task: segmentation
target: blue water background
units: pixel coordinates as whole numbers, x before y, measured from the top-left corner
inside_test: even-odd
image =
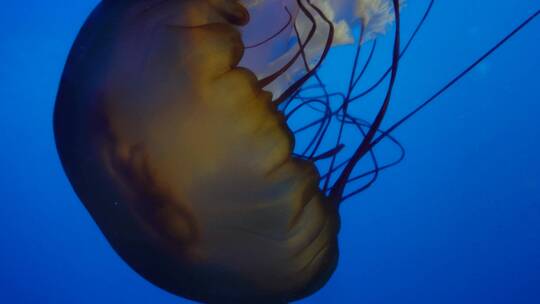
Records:
[[[301,303],[540,303],[540,112],[540,20],[537,20],[425,110],[395,132],[407,150],[407,157],[402,164],[383,173],[375,185],[342,207],[341,258],[335,275],[321,291]],[[63,172],[55,149],[52,128],[52,111],[61,73],[70,47],[80,27],[96,2],[88,0],[11,1],[1,0],[0,13],[0,303],[189,303],[155,287],[133,272],[113,251],[74,193]],[[395,120],[422,101],[540,6],[537,0],[506,1],[456,0],[437,1],[428,22],[402,62],[387,123]],[[341,48],[332,53],[321,75],[333,85],[346,82],[350,68],[351,49]],[[403,35],[408,37],[428,1],[410,1],[403,11]],[[383,40],[366,83],[384,70],[389,62],[391,35]]]

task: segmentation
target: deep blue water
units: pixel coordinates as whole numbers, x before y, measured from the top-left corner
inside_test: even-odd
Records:
[[[540,19],[530,25],[429,107],[394,132],[407,150],[407,157],[400,165],[384,172],[375,185],[346,203],[341,210],[343,222],[340,237],[341,259],[336,273],[322,290],[301,303],[540,303],[540,58]],[[116,255],[74,193],[63,172],[55,149],[52,128],[52,111],[61,73],[70,47],[81,25],[97,1],[92,0],[68,1],[4,1],[0,14],[0,303],[188,303],[155,287],[137,275]],[[437,1],[428,22],[402,61],[387,124],[397,119],[440,87],[540,6],[537,0],[506,1],[456,0]],[[340,48],[331,54],[321,76],[332,78],[331,84],[345,82],[350,71],[350,49]],[[428,1],[410,1],[402,13],[404,37],[410,33]],[[375,76],[387,67],[391,35],[382,39],[372,70]]]

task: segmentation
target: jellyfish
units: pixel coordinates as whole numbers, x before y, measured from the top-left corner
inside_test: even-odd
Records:
[[[414,111],[384,131],[380,127],[389,106],[400,59],[427,17],[434,1],[430,3],[414,34],[402,49],[400,41],[400,10],[404,2],[390,0],[103,0],[94,10],[82,28],[72,48],[63,73],[54,111],[54,130],[58,153],[72,187],[114,250],[138,274],[164,290],[192,300],[208,303],[285,303],[304,298],[322,288],[335,270],[338,261],[339,205],[372,184],[380,171],[398,163],[403,156],[404,149],[390,133],[430,103],[538,15],[534,14],[476,62]],[[362,47],[387,31],[394,24],[392,64],[378,82],[361,94],[354,90],[370,61],[359,69],[358,56]],[[346,44],[357,44],[349,90],[345,93],[329,93],[317,73],[331,48]],[[350,105],[383,83],[388,77],[389,83],[379,111],[372,121],[363,120],[348,109]],[[372,147],[385,140],[394,143],[403,153],[400,159],[386,164],[379,164]],[[362,138],[350,154],[345,156],[343,129],[351,126],[357,129]],[[296,130],[290,130],[288,123],[302,109],[312,110],[318,117]],[[316,130],[301,153],[295,153],[295,136],[307,129]],[[358,164],[365,156],[372,159],[375,168],[354,176]],[[332,146],[325,150],[323,142],[328,139],[329,125],[333,120],[339,127]],[[353,182],[369,176],[367,184],[354,187]],[[328,163],[324,170],[315,165],[318,161]],[[355,35],[354,28],[360,28],[360,35]]]

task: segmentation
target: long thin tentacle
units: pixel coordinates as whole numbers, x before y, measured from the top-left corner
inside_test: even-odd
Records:
[[[383,133],[373,141],[372,146],[377,145],[386,135],[391,133],[435,100],[460,80],[472,70],[490,56],[510,39],[526,27],[526,26],[540,15],[540,9],[539,9],[528,17],[528,18],[515,28],[486,52],[456,76],[430,97],[413,110],[392,125]]]
[[[312,4],[310,0],[307,1],[311,6],[329,26],[329,31],[326,43],[323,51],[316,65],[307,73],[303,76],[286,90],[283,94],[274,101],[278,105],[286,100],[296,91],[309,79],[311,78],[320,66],[326,57],[328,53],[333,42],[334,36],[334,26],[332,22],[328,18],[318,7]]]
[[[259,83],[260,87],[265,87],[274,81],[286,72],[296,61],[301,55],[303,51],[303,45],[299,45],[299,50],[286,64],[277,71],[270,75],[260,80],[259,79]],[[314,17],[304,5],[301,0],[297,0],[298,5],[302,11],[310,21],[312,25],[307,37],[305,44],[308,44],[312,39],[315,33],[316,29],[316,21]]]
[[[267,38],[262,41],[259,42],[251,45],[245,46],[244,49],[249,49],[256,48],[263,45],[267,43],[278,36],[282,33],[291,25],[292,19],[292,15],[287,7],[285,7],[285,11],[286,11],[288,15],[288,19],[287,23],[276,32]]]
[[[344,169],[342,173],[338,178],[330,194],[330,199],[338,204],[341,201],[346,183],[354,168],[358,162],[372,147],[372,141],[383,120],[388,108],[397,74],[399,64],[400,46],[400,23],[399,0],[393,0],[395,19],[395,32],[393,54],[393,61],[390,81],[385,98],[372,126],[368,131],[362,142],[351,158],[351,160]]]

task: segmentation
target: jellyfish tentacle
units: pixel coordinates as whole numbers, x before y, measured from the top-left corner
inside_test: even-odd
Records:
[[[358,189],[354,190],[350,195],[355,195],[353,194],[359,193],[367,189],[368,188],[378,179],[380,170],[379,164],[373,148],[371,148],[368,152],[372,161],[374,166],[373,173],[370,180],[364,185]],[[363,135],[365,139],[366,135],[367,136],[366,132],[363,129],[361,125],[357,124],[357,122],[353,120],[353,125],[354,123]],[[351,180],[350,176],[345,184],[347,184],[351,182]],[[343,202],[343,196],[340,201]]]
[[[408,39],[406,45],[401,52],[400,60],[404,56],[409,47],[415,39],[420,30],[425,24],[425,22],[431,13],[434,2],[434,0],[431,0],[422,17],[419,21],[414,31]],[[370,93],[379,86],[386,77],[391,71],[391,66],[376,82],[375,84],[371,86],[363,92],[357,95],[350,98],[350,101],[354,101],[365,96]],[[362,71],[355,80],[353,86],[356,88],[357,83],[361,80],[368,66],[371,62],[373,55],[369,55],[362,69]],[[295,131],[300,132],[316,124],[320,123],[321,120],[313,121],[312,125],[308,125]],[[377,40],[373,40],[373,45],[370,51],[370,54],[374,54],[376,48]],[[345,100],[345,94],[338,92],[334,93],[329,93],[329,98],[340,94]],[[340,111],[345,103],[343,102],[340,108],[336,109]],[[310,86],[302,89],[309,89],[313,87]],[[319,98],[323,96],[315,96],[312,98]]]
[[[348,94],[346,95],[350,96],[351,93],[353,88],[353,85],[355,78],[357,68],[360,55],[362,48],[362,42],[364,38],[365,31],[365,27],[363,26],[362,26],[359,37],[353,62],[352,70],[349,82],[348,90]]]
[[[307,130],[314,126],[323,122],[328,117],[325,117],[321,119],[318,119],[307,124],[303,126],[298,129],[293,131],[294,134],[297,134]]]
[[[297,27],[295,23],[293,27],[298,40],[298,43],[300,47],[301,56],[303,60],[304,65],[307,72],[311,71],[310,70],[308,62],[306,56],[303,43]]]
[[[360,39],[354,59],[353,70],[349,84],[347,97],[344,97],[344,101],[341,106],[336,112],[343,111],[346,116],[347,114],[347,108],[349,103],[355,99],[350,97],[357,84],[365,73],[372,59],[376,46],[376,40],[374,41],[367,60],[363,66],[361,72],[356,76],[356,68],[358,61],[360,48],[362,39]],[[406,52],[425,22],[430,13],[434,3],[434,0],[429,2],[429,3],[421,19],[418,23],[414,31],[409,38],[404,48],[400,53],[399,57],[401,58]],[[299,132],[322,122],[327,117],[324,117],[319,120],[315,121],[294,132]],[[382,83],[382,81],[388,74],[391,71],[391,67],[372,88],[368,89],[369,92]],[[343,130],[343,120],[339,120],[342,122],[340,128],[340,134],[338,134],[337,144],[339,144]],[[335,163],[335,159],[337,155],[334,155],[330,167],[329,172],[334,172],[333,167]],[[328,189],[328,184],[331,179],[328,175],[325,181],[324,189]]]
[[[508,41],[522,30],[540,15],[540,9],[533,13],[520,24],[488,50],[461,72],[453,78],[445,85],[413,110],[392,125],[382,134],[373,141],[372,146],[379,144],[383,138],[394,131],[412,117],[434,101],[445,92],[459,81],[477,66],[489,57]]]
[[[342,122],[342,124],[348,123],[349,124],[354,124],[357,128],[362,134],[365,139],[367,133],[363,130],[362,125],[359,124],[357,120],[346,113],[344,113],[342,119],[338,114],[337,117],[336,117],[338,121]],[[376,179],[378,175],[378,162],[373,150],[374,149],[370,149],[369,152],[370,156],[375,167],[374,172],[375,170],[375,172],[374,176],[369,184],[372,184]],[[325,184],[327,184],[331,178],[331,174],[328,174],[325,180]],[[330,167],[329,168],[329,172],[333,172],[334,170],[334,163],[331,163]],[[348,181],[344,184],[348,184],[350,180],[346,180]],[[368,124],[368,129],[372,126]],[[328,188],[323,191],[328,191]],[[349,120],[345,119],[349,117]]]
[[[265,39],[264,40],[254,44],[253,45],[245,46],[244,49],[250,49],[258,47],[263,45],[267,43],[278,36],[282,33],[291,25],[292,19],[292,15],[287,7],[285,6],[284,8],[288,15],[288,20],[284,26],[280,28],[277,32],[273,34],[269,37]]]
[[[333,156],[339,153],[345,146],[346,145],[341,144],[321,154],[314,157],[308,158],[311,160],[315,162],[316,161],[322,160]]]
[[[400,53],[399,58],[400,59],[405,55],[407,51],[419,32],[423,27],[432,10],[434,4],[434,0],[431,0],[422,17],[418,23],[415,29],[409,38],[403,49]],[[392,66],[390,66],[379,78],[375,83],[365,90],[351,98],[351,101],[354,101],[363,97],[367,95],[381,85],[384,80],[391,72]],[[360,81],[361,77],[358,77],[354,82],[353,86],[356,86],[359,81]]]
[[[400,163],[405,157],[406,153],[405,149],[401,143],[394,137],[390,134],[387,134],[385,138],[389,140],[400,149],[400,155],[398,159],[383,166],[381,166],[381,170],[389,168],[394,166]],[[345,166],[352,158],[347,158],[335,167],[332,172],[329,171],[321,176],[321,180],[325,179],[330,174],[337,171]],[[350,178],[349,181],[353,181],[373,174],[373,170],[371,170],[354,177]],[[361,121],[355,118],[360,124],[366,127],[371,127],[370,123],[366,121]],[[379,129],[377,133],[384,133],[384,130]]]
[[[372,146],[371,142],[376,134],[377,130],[381,124],[388,108],[397,74],[399,64],[400,44],[400,23],[399,0],[393,0],[395,19],[395,31],[392,69],[390,82],[382,105],[376,117],[372,126],[368,131],[362,142],[353,155],[350,162],[346,166],[341,174],[335,183],[330,195],[330,200],[339,205],[340,201],[343,196],[345,185],[354,168],[360,159],[368,152],[369,152]]]
[[[296,91],[309,79],[313,76],[315,72],[320,66],[326,57],[328,53],[333,42],[334,34],[334,26],[331,20],[316,6],[312,4],[310,0],[308,0],[309,5],[316,11],[329,27],[329,31],[326,43],[322,53],[318,61],[314,67],[291,86],[274,101],[278,105],[286,100]]]
[[[313,157],[318,150],[322,143],[322,141],[327,132],[331,122],[332,114],[333,113],[325,113],[325,119],[327,123],[323,132],[318,139],[314,147],[312,148],[313,150],[310,156]],[[330,97],[328,92],[324,84],[321,80],[317,73],[315,73],[315,78],[320,85],[322,90],[323,90],[323,96],[324,96],[329,108],[330,108]],[[306,149],[306,154],[308,150],[315,143],[315,137],[308,147]]]
[[[370,145],[370,149],[372,149],[384,139],[387,138],[394,139],[389,135],[397,128],[431,103],[460,80],[478,65],[489,57],[498,49],[540,15],[540,10],[537,10],[530,15],[520,24],[471,64],[461,72],[453,78],[445,85],[413,110],[392,125],[378,136],[374,138]],[[399,142],[396,141],[393,143],[397,144],[401,151],[400,156],[397,160],[388,164],[354,177],[349,178],[345,181],[345,185],[349,183],[370,175],[375,174],[383,168],[385,169],[394,166],[403,160],[405,156],[405,150]],[[365,190],[371,183],[371,181],[364,186],[345,195],[341,196],[340,202],[342,202]],[[343,167],[346,164],[350,164],[351,158],[343,163]],[[430,5],[427,13],[429,13]]]
[[[374,54],[377,46],[377,40],[374,40],[371,47],[368,57],[361,70],[361,71],[354,81],[352,85],[352,86],[353,91],[360,80],[361,80],[368,68],[371,63]]]
[[[319,127],[315,135],[311,139],[300,155],[302,155],[309,159],[313,157],[317,153],[318,149],[328,130],[331,120],[334,115],[331,109],[330,104],[329,98],[320,99],[325,96],[317,97],[305,98],[301,96],[296,97],[300,102],[291,112],[287,113],[288,120],[292,114],[302,108],[306,106],[314,110],[323,114],[323,119],[317,119],[317,122],[312,124],[311,123],[304,129],[308,129],[317,125],[318,123]],[[319,104],[323,106],[324,110],[317,109],[313,104]],[[312,149],[311,153],[308,152]],[[294,131],[293,133],[299,133]]]
[[[374,183],[378,177],[380,172],[387,169],[397,165],[403,161],[405,157],[406,152],[402,144],[393,137],[389,136],[388,139],[394,143],[398,147],[400,151],[399,157],[395,160],[391,162],[384,165],[380,166],[375,162],[377,162],[376,158],[373,159],[374,165],[374,169],[370,170],[366,172],[349,178],[347,184],[361,179],[365,177],[372,176],[372,178],[363,186],[343,196],[342,202],[356,195],[370,187]],[[368,122],[361,122],[356,119],[352,117],[348,118],[354,120],[354,123],[360,126],[369,127],[371,126]],[[378,131],[381,133],[384,131],[380,130]],[[373,152],[373,149],[373,148],[369,150]],[[374,153],[371,155],[374,156]]]
[[[317,73],[314,73],[314,76],[318,84],[317,87],[323,91],[323,95],[319,96],[325,99],[319,101],[325,106],[325,110],[323,118],[321,122],[321,127],[318,129],[316,134],[311,140],[304,150],[303,155],[307,155],[309,150],[312,149],[312,153],[307,157],[312,159],[317,152],[327,132],[330,125],[333,114],[331,110],[329,93]],[[317,98],[312,97],[306,101],[303,101],[300,106],[306,105],[313,109],[313,110],[317,111],[319,110],[313,107],[312,103],[306,102]],[[307,62],[304,56],[304,61],[306,66],[306,70],[309,72],[310,69]]]
[[[349,84],[345,100],[344,101],[342,111],[343,111],[343,115],[347,115],[349,101],[353,88],[353,84],[360,55],[362,48],[362,40],[364,39],[365,27],[362,27],[359,37],[353,63],[352,71],[350,77]],[[339,127],[338,135],[336,139],[336,146],[338,146],[341,142],[345,123],[342,121]],[[325,181],[323,188],[323,192],[327,190],[330,182],[331,174]],[[334,155],[331,160],[330,167],[330,171],[334,167],[337,155]]]
[[[287,114],[286,117],[287,120],[296,112],[302,108],[307,104],[316,103],[321,104],[326,110],[324,114],[327,119],[320,122],[320,126],[317,130],[316,134],[310,142],[307,147],[301,155],[306,156],[310,146],[312,146],[314,141],[318,138],[323,137],[325,133],[328,128],[329,122],[329,117],[331,117],[331,110],[329,104],[323,100],[317,99],[311,99],[306,101],[303,101]],[[305,158],[310,159],[310,156]]]
[[[374,86],[369,87],[365,92],[353,97],[348,97],[341,93],[329,93],[325,91],[320,95],[306,97],[300,94],[294,96],[300,103],[295,110],[304,105],[316,111],[324,113],[323,117],[310,122],[294,131],[294,135],[320,124],[317,134],[312,138],[308,147],[300,156],[304,158],[316,161],[321,160],[315,153],[317,145],[308,158],[306,154],[315,142],[320,142],[325,133],[321,133],[321,127],[330,119],[335,119],[340,122],[342,127],[346,124],[354,124],[364,137],[361,143],[352,156],[337,166],[330,166],[326,174],[321,175],[320,181],[330,180],[333,173],[344,168],[334,186],[322,192],[329,191],[329,196],[339,204],[365,190],[377,179],[381,171],[396,165],[402,161],[406,154],[403,146],[390,133],[438,97],[489,56],[540,14],[540,11],[536,11],[491,49],[480,57],[477,61],[472,64],[410,113],[395,123],[388,129],[384,131],[379,129],[388,107],[389,100],[388,96],[395,81],[395,76],[391,78],[390,84],[383,104],[379,110],[373,124],[365,124],[347,112],[348,103],[364,96],[380,85],[388,74],[394,75],[396,71],[396,64],[406,53],[410,46],[425,23],[432,10],[434,4],[433,0],[428,5],[422,17],[402,50],[396,49],[398,44],[394,44],[393,62],[391,67]],[[400,153],[399,158],[385,165],[380,165],[373,150],[376,145],[387,138],[399,147]],[[375,168],[359,175],[352,176],[352,172],[361,158],[369,152]],[[330,113],[325,109],[319,109],[316,104],[328,103],[329,97],[341,96],[344,100],[338,109]],[[370,54],[360,73],[356,75],[353,68],[354,81],[348,87],[354,89],[364,74],[371,61],[376,45],[376,40],[371,49]],[[345,194],[345,187],[365,177],[370,177],[369,182]],[[336,158],[342,149],[335,149],[319,154]],[[305,88],[300,91],[315,89],[325,90],[324,85],[320,83]],[[396,12],[396,28],[399,26],[399,12]],[[355,55],[355,67],[358,59]],[[319,102],[314,102],[313,99],[319,99]],[[393,9],[396,9],[395,0]],[[290,99],[287,105],[292,104]],[[364,128],[368,128],[367,134]],[[396,34],[400,30],[396,29]]]
[[[314,110],[335,118],[339,121],[355,125],[365,137],[362,127],[369,128],[372,126],[367,122],[351,115],[352,114],[343,115],[338,112],[327,113],[329,112],[327,111],[320,110],[311,105],[317,103],[321,104],[323,100],[318,99],[316,103],[312,100],[319,98],[323,98],[321,96],[306,98],[300,95],[296,97],[301,103],[294,108],[295,112],[303,106],[309,106]],[[377,177],[375,174],[377,174],[381,171],[396,165],[403,160],[405,153],[403,146],[393,137],[389,136],[389,138],[393,143],[397,145],[400,150],[400,156],[397,160],[385,165],[378,165],[376,162],[374,151],[370,151],[374,164],[376,168],[360,175],[349,178],[347,184],[368,176],[373,175],[373,176],[370,182],[360,188],[355,189],[353,193],[343,196],[349,198],[366,189],[373,184]],[[295,156],[305,159],[316,161],[322,160],[341,152],[340,146],[323,153],[319,156],[325,156],[325,158],[320,157],[313,154],[308,156],[306,152],[299,154],[295,154]],[[329,173],[322,175],[321,180],[325,180],[329,174],[341,169],[349,160],[339,164],[334,170],[329,169]],[[306,129],[322,123],[319,119],[314,123],[310,123],[307,127],[303,127],[300,129]],[[308,89],[320,88],[320,85],[311,85]],[[311,144],[317,139],[317,133],[311,140]],[[338,93],[334,95],[340,95],[344,100],[345,98],[344,94]],[[378,133],[382,133],[382,130],[377,130]]]
[[[264,88],[274,81],[286,72],[296,61],[301,55],[303,47],[299,45],[299,51],[295,53],[295,55],[282,67],[277,71],[270,75],[260,80],[259,81],[259,85]],[[315,33],[317,27],[316,25],[316,21],[314,17],[305,6],[302,2],[302,0],[297,0],[299,7],[312,24],[312,26],[309,32],[306,40],[306,44],[311,41]]]
[[[399,151],[399,155],[397,159],[388,163],[383,165],[375,166],[375,168],[368,171],[352,177],[348,178],[346,185],[348,185],[352,182],[359,180],[366,177],[372,176],[397,165],[405,159],[406,153],[405,149],[401,143],[395,138],[392,135],[388,134],[386,138],[391,141],[394,145],[398,147]],[[365,185],[343,196],[342,202],[358,194],[366,189],[373,184],[375,178],[373,176],[370,181]],[[369,122],[350,116],[349,115],[347,123],[354,123],[355,125],[369,128],[372,126]],[[321,181],[328,177],[328,175],[344,167],[344,166],[352,159],[348,158],[335,167],[333,172],[328,172],[325,174],[321,175]],[[377,133],[384,133],[384,130],[377,130]],[[365,135],[362,129],[361,132]]]

